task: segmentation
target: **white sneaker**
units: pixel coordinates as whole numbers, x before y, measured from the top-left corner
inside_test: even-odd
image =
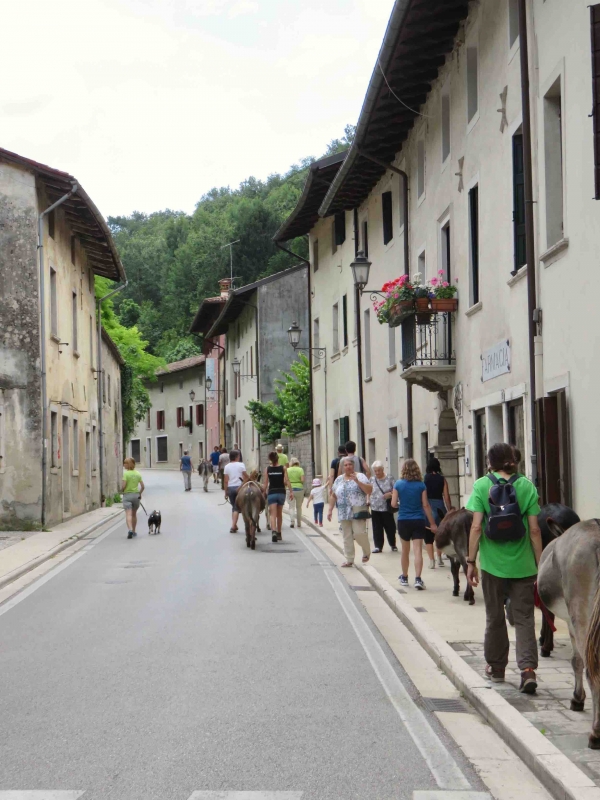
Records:
[[[429,569],[435,569],[436,567],[436,565],[435,560],[430,560],[429,565]]]

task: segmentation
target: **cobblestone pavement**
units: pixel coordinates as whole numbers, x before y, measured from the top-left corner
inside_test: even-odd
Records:
[[[0,551],[20,542],[40,532],[38,531],[20,531],[16,532],[0,532]]]
[[[513,642],[510,649],[509,661],[505,684],[494,684],[493,688],[524,716],[600,786],[600,751],[589,750],[587,744],[592,722],[592,703],[590,689],[586,686],[586,709],[582,712],[570,711],[570,700],[573,693],[574,679],[570,662],[572,651],[569,638],[555,638],[555,648],[550,659],[540,658],[538,672],[538,689],[536,695],[527,697],[519,693],[520,673],[517,667]],[[474,670],[481,673],[486,669],[482,643],[476,642],[453,642],[452,646]]]

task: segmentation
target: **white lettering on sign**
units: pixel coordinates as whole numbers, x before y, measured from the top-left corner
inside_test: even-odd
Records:
[[[482,382],[485,382],[503,374],[510,373],[510,342],[507,340],[501,342],[485,351],[481,354],[482,366]]]

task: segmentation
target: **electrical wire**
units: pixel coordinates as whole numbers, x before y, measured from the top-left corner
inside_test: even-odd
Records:
[[[429,119],[434,119],[439,115],[430,115],[424,114],[419,111],[412,108],[405,103],[394,91],[390,85],[383,70],[379,57],[376,60],[385,83],[390,92],[398,102],[402,105],[408,110],[417,115]]]

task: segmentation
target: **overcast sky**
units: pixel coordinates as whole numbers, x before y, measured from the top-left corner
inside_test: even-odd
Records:
[[[191,211],[202,194],[214,186],[237,186],[243,178],[284,171],[303,156],[322,154],[329,140],[342,135],[345,124],[356,122],[394,0],[53,0],[15,0],[3,4],[0,56],[0,146],[74,174],[105,215],[170,208]]]

